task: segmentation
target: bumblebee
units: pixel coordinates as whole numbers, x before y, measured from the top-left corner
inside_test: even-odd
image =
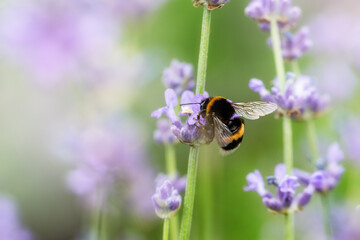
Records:
[[[275,103],[262,101],[258,101],[241,103],[234,103],[230,100],[219,96],[204,99],[200,104],[200,111],[197,117],[200,120],[200,116],[206,119],[208,124],[202,126],[206,139],[206,143],[210,143],[215,138],[223,153],[231,153],[237,149],[242,141],[245,129],[244,122],[244,118],[252,120],[258,119],[258,118],[269,114],[275,111],[278,107]]]

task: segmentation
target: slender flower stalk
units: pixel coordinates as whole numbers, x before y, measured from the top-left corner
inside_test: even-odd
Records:
[[[285,86],[285,73],[284,62],[283,60],[281,47],[280,34],[276,18],[274,17],[270,19],[271,29],[271,38],[273,47],[274,59],[277,77],[279,82],[279,86],[282,92],[284,90]]]
[[[307,133],[310,151],[311,151],[312,158],[311,158],[314,164],[315,164],[318,159],[319,161],[319,156],[317,139],[316,134],[316,127],[314,121],[315,120],[310,117],[306,119],[306,123]],[[321,194],[321,201],[323,216],[323,222],[325,233],[327,237],[327,239],[331,239],[332,235],[331,226],[331,218],[330,214],[329,197],[327,193],[323,193],[325,194]],[[298,64],[297,61],[293,61],[292,63],[292,67],[294,74],[295,72],[298,77],[300,74],[300,69]]]
[[[165,240],[168,240],[169,230],[169,225],[170,219],[166,218],[164,219],[163,232],[163,238],[161,239]]]
[[[184,207],[181,225],[180,232],[180,240],[186,240],[190,239],[191,224],[192,220],[195,192],[196,180],[198,161],[199,150],[199,146],[190,147],[188,166],[187,177],[187,183],[186,190],[184,198]],[[204,5],[201,34],[200,47],[196,85],[196,94],[203,94],[205,90],[206,75],[207,63],[208,51],[210,35],[211,11]]]
[[[174,176],[177,174],[176,163],[176,157],[175,150],[173,145],[166,145],[165,150],[166,160],[166,164],[167,174],[170,176]],[[179,222],[178,217],[177,215],[168,220],[170,221],[170,229],[171,239],[173,240],[177,240],[178,238],[178,228]],[[165,229],[165,221],[164,223],[164,231]]]
[[[197,77],[196,88],[196,94],[203,94],[205,90],[206,74],[207,64],[208,52],[210,35],[211,15],[211,11],[207,9],[207,6],[204,6],[202,23],[201,38],[200,45],[200,49],[198,63]]]
[[[187,180],[187,184],[184,199],[184,207],[181,225],[180,234],[180,240],[186,240],[190,239],[190,234],[191,226],[193,211],[195,193],[196,179],[198,162],[199,148],[197,147],[190,147],[190,150],[188,163]]]
[[[294,218],[292,214],[288,213],[286,215],[285,213],[285,218],[286,234],[286,240],[293,239],[295,239],[294,234]]]
[[[328,240],[332,239],[331,221],[330,208],[329,202],[329,198],[328,194],[325,194],[321,195],[321,200],[323,216],[323,221],[324,229]]]
[[[187,185],[184,200],[184,208],[180,232],[180,240],[186,240],[190,238],[190,233],[194,202],[197,170],[199,150],[198,146],[190,147],[187,176]],[[203,94],[205,90],[206,75],[207,63],[208,51],[210,34],[211,12],[205,4],[203,12],[202,27],[201,33],[200,48],[198,64],[197,78],[196,87],[196,94]]]
[[[99,240],[101,240],[103,235],[103,223],[104,213],[105,197],[105,193],[101,187],[102,186],[99,186],[98,193],[98,210],[95,214],[94,226],[96,239]]]
[[[202,229],[202,238],[208,240],[216,239],[215,232],[214,234],[213,227],[214,218],[213,207],[213,202],[212,185],[213,187],[212,180],[212,173],[213,165],[211,161],[212,159],[213,151],[207,146],[201,152],[203,159],[207,159],[207,162],[200,163],[199,176],[199,184],[201,188],[199,192],[200,194],[199,198],[201,199],[200,203],[202,207],[201,212],[201,222],[203,226]]]
[[[318,147],[317,143],[316,134],[316,127],[314,121],[314,120],[309,118],[306,122],[307,132],[308,137],[309,145],[312,155],[312,160],[313,162],[319,159]]]
[[[327,239],[331,239],[332,234],[331,227],[331,218],[330,213],[329,198],[328,193],[325,193],[320,195],[323,215],[323,224],[325,232]],[[315,125],[312,119],[308,119],[307,122],[307,132],[308,136],[309,146],[312,152],[312,160],[315,161],[319,159],[318,148],[317,144],[316,129]]]
[[[270,25],[271,37],[273,48],[276,73],[279,83],[280,90],[284,92],[285,86],[285,71],[284,62],[282,56],[281,44],[280,39],[280,34],[276,18],[272,17],[270,21]],[[283,128],[284,162],[286,166],[286,170],[287,174],[291,175],[293,166],[293,152],[292,133],[291,120],[289,116],[284,115],[283,120]],[[286,236],[286,240],[294,240],[294,217],[292,213],[285,214]]]
[[[177,173],[176,166],[176,159],[175,150],[173,145],[166,145],[165,149],[166,167],[167,174],[170,176],[174,175]]]

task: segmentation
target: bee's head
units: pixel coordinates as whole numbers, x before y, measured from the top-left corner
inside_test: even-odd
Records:
[[[200,104],[200,110],[206,110],[206,108],[209,102],[209,98],[207,98],[203,100]]]

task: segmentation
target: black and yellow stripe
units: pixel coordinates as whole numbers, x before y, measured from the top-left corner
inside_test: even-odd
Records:
[[[235,132],[234,133],[229,140],[229,144],[223,147],[221,148],[226,151],[230,151],[234,150],[239,146],[242,141],[244,133],[244,125],[242,122],[241,125],[239,129]]]

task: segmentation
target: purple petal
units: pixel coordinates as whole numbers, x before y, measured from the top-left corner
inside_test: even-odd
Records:
[[[167,108],[168,107],[162,107],[156,110],[151,113],[151,117],[155,117],[155,118],[159,119],[162,115],[163,114],[166,112]]]
[[[172,107],[177,106],[178,103],[177,96],[174,90],[169,88],[165,92],[165,98],[166,104],[167,106]]]

